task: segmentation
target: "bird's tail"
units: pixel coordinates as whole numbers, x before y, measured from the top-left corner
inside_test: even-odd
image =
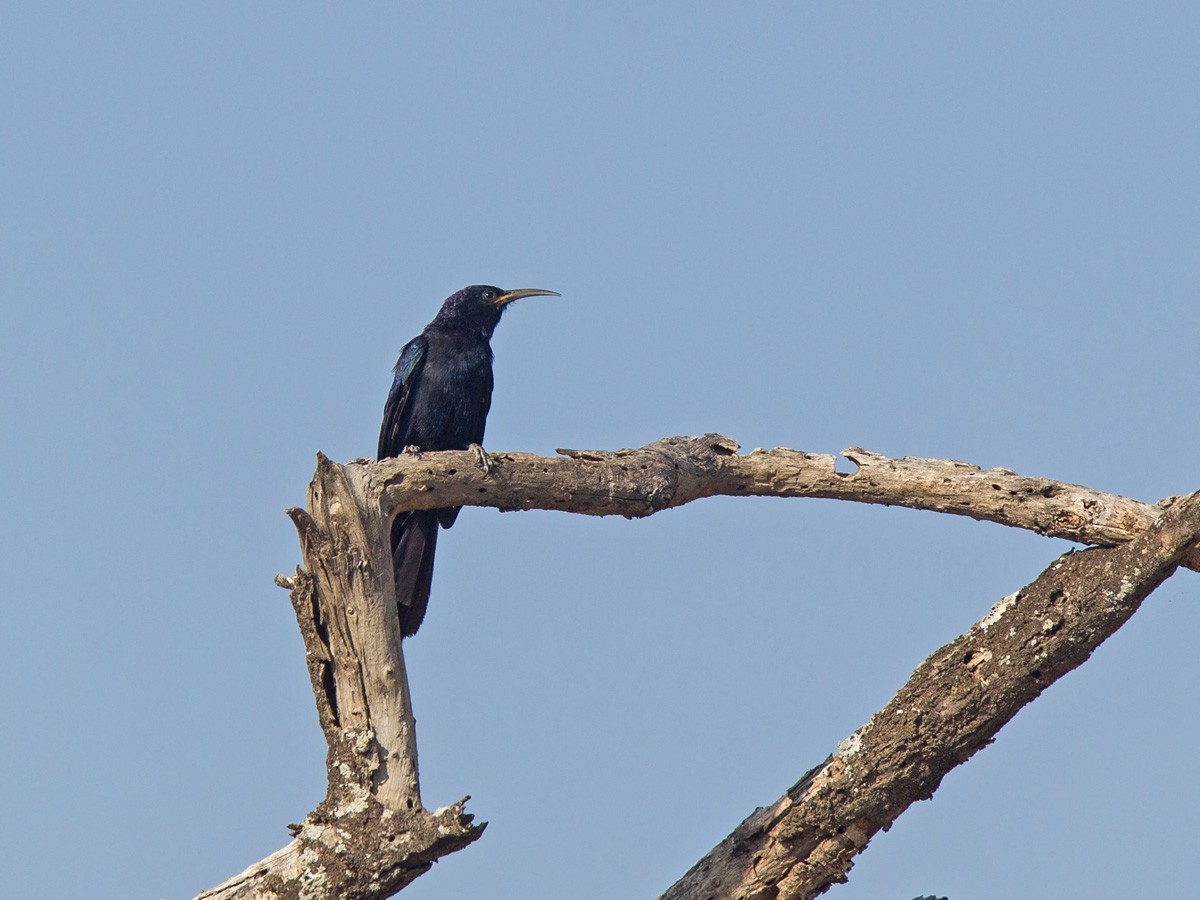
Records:
[[[402,638],[410,637],[417,632],[426,613],[430,592],[438,527],[437,510],[427,510],[407,513],[397,516],[392,525],[392,549],[399,618]]]

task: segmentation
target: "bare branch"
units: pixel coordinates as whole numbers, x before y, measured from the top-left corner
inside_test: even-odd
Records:
[[[855,447],[842,453],[858,467],[851,475],[836,472],[837,456],[781,448],[736,455],[737,441],[713,433],[700,437],[668,437],[639,449],[612,452],[562,450],[562,457],[542,457],[525,453],[489,453],[492,466],[486,472],[469,450],[412,455],[371,463],[360,461],[350,464],[368,471],[368,493],[380,495],[385,512],[465,505],[497,507],[504,510],[547,509],[594,515],[644,516],[709,496],[763,496],[828,498],[921,509],[966,516],[1088,544],[1110,546],[1125,542],[1148,529],[1163,507],[1077,485],[1019,475],[1007,469],[983,469],[958,461],[911,458],[892,459]],[[1200,571],[1200,550],[1185,559],[1184,566]]]
[[[929,659],[892,703],[770,809],[758,812],[665,896],[672,897],[811,897],[844,876],[855,853],[914,800],[931,795],[944,773],[976,752],[1021,706],[1088,655],[1179,562],[1200,569],[1200,550],[1184,551],[1197,534],[1197,499],[1151,505],[1082,487],[949,461],[885,458],[854,447],[844,452],[858,470],[838,475],[836,457],[783,449],[736,455],[737,442],[719,435],[663,439],[635,451],[564,451],[554,459],[520,453],[444,452],[338,465],[319,455],[306,510],[289,510],[303,546],[304,568],[275,580],[289,590],[302,635],[320,724],[327,740],[327,796],[293,831],[296,840],[201,898],[384,898],[403,888],[439,858],[476,840],[483,831],[459,804],[432,814],[421,805],[415,732],[400,636],[391,560],[390,521],[398,511],[468,505],[641,517],[706,496],[824,497],[949,512],[1105,546],[1130,542],[1118,549],[1068,554],[1028,588],[1003,602],[973,630]]]
[[[1066,553],[1026,588],[1000,601],[976,626],[929,657],[888,705],[840,745],[835,753],[768,808],[758,810],[662,896],[661,900],[715,900],[729,898],[768,900],[815,897],[845,878],[853,859],[879,830],[887,828],[913,802],[931,797],[945,775],[991,741],[1002,726],[1057,679],[1078,666],[1137,610],[1142,601],[1174,571],[1185,554],[1200,538],[1200,495],[1200,491],[1172,505],[1152,526],[1132,542],[1116,548]]]
[[[472,817],[463,811],[464,800],[431,814],[423,810],[378,817],[362,817],[352,822],[314,822],[309,816],[296,839],[238,875],[198,895],[197,900],[285,900],[289,898],[335,898],[349,900],[373,900],[390,896],[429,870],[439,858],[470,844],[482,834],[483,826],[471,826]]]
[[[288,587],[302,635],[319,721],[328,743],[326,799],[293,830],[295,841],[200,897],[224,900],[248,898],[354,898],[360,900],[388,897],[428,870],[435,860],[476,840],[483,831],[463,809],[464,801],[432,814],[421,806],[415,731],[401,642],[388,540],[389,528],[376,503],[365,500],[362,470],[340,466],[319,455],[317,471],[310,486],[308,510],[288,510],[299,533],[306,567],[290,578],[278,577]]]

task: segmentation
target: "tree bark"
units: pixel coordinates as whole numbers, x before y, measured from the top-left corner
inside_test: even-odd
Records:
[[[316,475],[309,487],[308,510],[288,510],[299,532],[305,566],[290,578],[279,576],[276,582],[288,588],[306,648],[306,658],[320,723],[328,744],[326,799],[293,830],[293,842],[225,883],[199,895],[202,900],[242,900],[246,898],[343,898],[354,900],[389,897],[429,869],[438,858],[475,841],[484,831],[463,809],[465,798],[449,808],[430,814],[421,805],[415,732],[392,579],[389,528],[376,499],[367,496],[362,468],[340,466],[319,455]]]
[[[860,448],[847,448],[841,455],[855,464],[854,473],[837,473],[838,456],[781,448],[737,455],[738,442],[719,434],[665,438],[638,449],[611,452],[559,450],[560,458],[521,453],[492,453],[492,467],[485,471],[470,451],[412,454],[372,463],[362,460],[349,464],[366,469],[371,490],[381,492],[385,512],[467,505],[496,507],[502,510],[546,509],[593,515],[638,518],[709,496],[815,497],[928,510],[994,522],[1091,545],[1108,546],[1126,542],[1147,529],[1173,497],[1151,504],[1069,483],[1019,475],[1006,468],[984,469],[960,461],[913,458],[891,459]],[[1200,552],[1191,552],[1182,564],[1200,572]]]
[[[694,900],[729,898],[740,900],[788,900],[815,897],[845,879],[855,857],[878,831],[888,828],[911,803],[931,797],[945,775],[991,741],[1000,728],[1051,684],[1081,664],[1135,612],[1145,598],[1174,571],[1185,554],[1200,538],[1200,491],[1173,505],[1142,535],[1121,547],[1068,552],[1044,571],[1032,584],[998,602],[980,622],[926,659],[890,702],[770,807],[757,810],[659,899]]]
[[[951,461],[883,457],[855,447],[842,452],[856,471],[837,473],[838,457],[786,449],[758,450],[739,456],[733,439],[712,435],[663,439],[639,449],[613,452],[560,450],[557,458],[498,452],[482,465],[478,453],[452,451],[338,465],[320,455],[305,510],[288,510],[300,536],[305,567],[276,581],[288,589],[301,631],[320,725],[328,742],[326,799],[293,830],[293,842],[199,898],[384,898],[396,893],[445,855],[477,840],[483,831],[459,803],[430,814],[421,804],[416,741],[397,613],[390,552],[390,521],[400,511],[467,505],[640,517],[708,496],[824,497],[953,513],[1115,549],[1068,553],[1026,588],[1004,599],[974,628],[927,659],[891,703],[770,808],[758,810],[663,896],[668,899],[813,897],[844,878],[855,855],[913,801],[931,796],[945,774],[991,740],[999,728],[1052,682],[1083,662],[1179,564],[1200,570],[1200,500],[1197,495],[1152,505],[1079,486]]]

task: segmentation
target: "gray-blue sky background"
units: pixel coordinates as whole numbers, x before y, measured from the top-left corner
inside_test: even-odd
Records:
[[[498,328],[491,450],[636,446],[665,435],[719,431],[754,445],[958,458],[1154,500],[1200,487],[1196,294],[1200,278],[1200,12],[1194,4],[620,4],[10,4],[0,16],[0,339],[3,579],[0,886],[5,897],[188,897],[275,849],[324,792],[323,751],[291,607],[270,578],[299,561],[285,507],[301,503],[318,448],[338,460],[372,454],[395,355],[453,289],[474,282],[559,289],[563,299],[521,301]],[[437,807],[468,793],[488,833],[410,888],[411,898],[646,897],[661,891],[755,807],[771,801],[884,703],[921,660],[1067,549],[1066,543],[950,517],[826,501],[711,500],[635,522],[468,509],[441,542],[429,619],[408,648],[426,802]],[[1182,897],[1199,883],[1194,643],[1200,624],[1196,575],[1184,571],[1157,593],[1127,627],[869,847],[833,898]]]

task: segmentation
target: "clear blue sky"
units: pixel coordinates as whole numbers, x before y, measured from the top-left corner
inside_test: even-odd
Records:
[[[961,458],[1154,500],[1200,487],[1197,334],[1200,329],[1200,9],[1194,3],[990,4],[609,4],[6,3],[0,23],[0,339],[3,577],[0,894],[13,897],[189,897],[275,849],[324,794],[323,748],[288,597],[270,581],[300,558],[284,507],[302,503],[317,449],[341,460],[372,454],[394,357],[452,290],[472,282],[555,288],[564,298],[519,302],[499,328],[490,449],[621,448],[673,434],[720,431],[752,446]],[[665,888],[755,807],[773,800],[886,701],[920,661],[1068,548],[1066,543],[962,519],[826,501],[712,500],[636,522],[468,509],[441,542],[430,615],[408,650],[427,804],[439,807],[467,793],[487,835],[413,885],[408,898],[646,898]],[[1181,572],[1083,668],[1055,686],[863,854],[837,898],[1182,897],[1200,883],[1195,662],[1200,580]]]

